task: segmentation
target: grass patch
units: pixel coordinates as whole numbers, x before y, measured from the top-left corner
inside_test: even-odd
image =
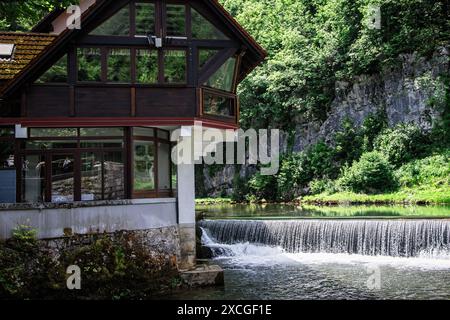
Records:
[[[333,194],[322,193],[318,195],[308,196],[299,199],[302,203],[311,204],[384,204],[450,204],[450,186],[443,186],[435,188],[431,188],[428,186],[421,186],[423,187],[407,188],[403,188],[396,192],[384,194],[376,194],[372,195],[364,194],[359,194],[351,192],[340,192]]]

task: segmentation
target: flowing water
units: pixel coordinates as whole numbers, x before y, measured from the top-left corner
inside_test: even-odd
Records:
[[[203,243],[214,255],[212,263],[221,265],[225,271],[225,288],[200,289],[178,294],[175,298],[204,299],[450,299],[450,218],[449,207],[343,207],[328,209],[297,209],[296,214],[286,209],[257,212],[255,208],[239,214],[232,208],[219,209],[213,208],[205,214],[206,220],[200,222]],[[432,216],[439,219],[428,219]]]

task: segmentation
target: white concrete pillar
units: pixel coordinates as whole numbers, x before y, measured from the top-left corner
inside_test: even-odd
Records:
[[[179,219],[179,224],[195,224],[195,164],[179,164],[177,167],[178,178],[177,184],[178,190]]]
[[[196,242],[195,209],[195,164],[181,164],[177,166],[178,178],[177,184],[178,190],[178,203],[179,225],[180,253],[179,268],[182,270],[187,270],[195,268],[196,264]]]

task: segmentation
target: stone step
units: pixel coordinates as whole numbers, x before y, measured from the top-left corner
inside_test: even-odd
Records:
[[[224,286],[224,274],[223,270],[220,266],[214,265],[198,265],[195,269],[181,272],[181,277],[187,286],[193,287],[218,286]]]

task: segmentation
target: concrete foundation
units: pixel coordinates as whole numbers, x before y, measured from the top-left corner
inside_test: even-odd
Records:
[[[125,200],[97,202],[86,202],[63,204],[0,204],[0,239],[5,239],[11,237],[13,229],[20,225],[25,225],[37,230],[39,239],[58,238],[74,234],[109,233],[124,230],[130,231],[151,229],[177,226],[177,212],[176,199],[165,199]]]

